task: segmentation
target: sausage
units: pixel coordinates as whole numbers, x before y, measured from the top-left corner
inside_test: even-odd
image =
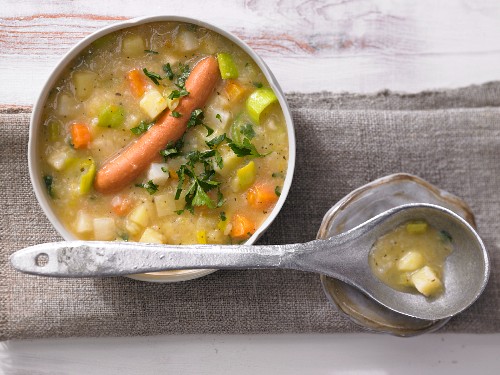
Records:
[[[203,107],[217,84],[220,75],[216,58],[211,56],[200,61],[193,69],[185,83],[185,88],[189,92],[188,96],[182,97],[176,109],[182,116],[174,118],[169,110],[164,111],[153,126],[136,141],[111,160],[106,163],[98,170],[94,182],[95,190],[102,193],[110,193],[119,191],[138,177],[158,156],[160,151],[165,148],[168,143],[178,141],[187,129],[187,124],[193,110]]]

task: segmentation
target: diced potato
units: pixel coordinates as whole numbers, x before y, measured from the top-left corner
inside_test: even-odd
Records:
[[[251,186],[255,180],[256,176],[256,167],[254,161],[250,161],[247,165],[237,170],[237,174],[235,179],[233,181],[233,190],[235,192],[244,190]]]
[[[407,224],[406,227],[407,232],[411,234],[421,234],[426,232],[428,227],[428,225],[426,222],[422,221],[423,222],[412,222]]]
[[[67,165],[70,158],[69,150],[57,150],[49,155],[47,159],[48,164],[53,168],[58,171],[60,171],[64,169]]]
[[[136,57],[144,55],[146,47],[145,48],[145,43],[142,37],[138,35],[134,34],[130,34],[123,38],[122,43],[122,54],[128,57]]]
[[[141,233],[143,227],[132,221],[127,219],[125,224],[125,228],[129,234],[130,234],[134,236],[140,235],[138,234]]]
[[[81,234],[90,232],[94,229],[93,224],[94,226],[93,220],[91,215],[82,210],[81,210],[79,211],[78,211],[76,220],[75,227],[76,232]]]
[[[217,173],[226,178],[239,164],[242,160],[226,145],[221,145],[218,149],[223,161],[223,167],[221,170],[215,163],[214,168]]]
[[[168,166],[166,163],[152,163],[149,168],[147,174],[147,178],[148,182],[150,179],[154,183],[158,185],[162,185],[166,183],[169,177]]]
[[[112,240],[116,238],[116,228],[115,224],[114,219],[110,218],[94,218],[93,221],[94,236],[95,240],[100,240],[104,241],[108,240]]]
[[[154,197],[154,201],[158,217],[162,217],[174,214],[177,209],[176,201],[174,199],[174,194],[163,194],[161,195],[157,195]]]
[[[441,281],[433,270],[429,266],[425,266],[411,275],[411,280],[416,289],[421,293],[427,297],[434,295],[442,291],[443,286]]]
[[[139,225],[140,226],[145,227],[149,225],[150,219],[147,205],[145,204],[141,204],[138,206],[129,214],[128,219],[133,222]]]
[[[89,71],[77,71],[73,74],[72,79],[76,97],[81,100],[87,99],[92,93],[97,76],[97,74],[93,72]]]
[[[197,238],[197,242],[200,244],[207,244],[207,234],[206,230],[198,230],[196,233]]]
[[[400,258],[397,264],[398,270],[403,271],[413,271],[423,267],[425,263],[425,258],[420,252],[416,251],[408,251],[404,256]]]
[[[199,47],[199,43],[198,39],[194,33],[190,31],[184,30],[179,33],[177,39],[178,45],[181,50],[188,52],[192,51],[198,48]]]
[[[214,230],[207,231],[206,238],[207,236],[207,243],[223,243],[224,241],[224,232],[220,230],[216,229]]]
[[[77,112],[78,108],[78,104],[75,99],[71,96],[65,93],[63,93],[59,95],[57,103],[57,113],[61,116],[68,117],[72,116]]]
[[[152,119],[156,118],[165,108],[167,108],[168,104],[165,98],[155,89],[151,89],[146,92],[143,96],[139,103],[140,107],[143,111],[145,113]]]
[[[155,243],[160,244],[164,243],[164,236],[159,232],[151,228],[146,228],[139,241],[139,242],[150,243]]]

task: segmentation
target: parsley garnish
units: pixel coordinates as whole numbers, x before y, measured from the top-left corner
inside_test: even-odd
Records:
[[[225,216],[225,211],[224,213],[223,211],[219,213],[220,220],[222,221],[226,221],[227,219],[226,214]]]
[[[255,137],[255,132],[251,123],[245,123],[240,127],[240,131],[242,135],[249,139],[249,140]]]
[[[175,84],[180,88],[184,88],[185,87],[185,83],[190,73],[190,69],[188,64],[185,64],[179,63],[179,69],[181,73],[180,73]]]
[[[139,187],[146,189],[149,194],[152,195],[157,192],[158,188],[158,184],[157,186],[152,180],[150,180],[146,183],[142,184],[137,184],[134,186]]]
[[[281,188],[280,186],[276,186],[275,189],[275,194],[279,197],[281,194]]]
[[[169,143],[164,150],[161,150],[160,153],[164,158],[166,162],[168,158],[172,158],[176,157],[180,155],[180,151],[184,143],[184,141],[183,137],[174,143]]]
[[[261,154],[257,151],[255,147],[250,141],[248,138],[245,138],[242,143],[241,145],[235,143],[231,141],[228,144],[229,146],[235,154],[239,157],[249,156],[260,157],[266,156],[265,154]]]
[[[262,88],[263,86],[264,85],[260,82],[253,82],[253,85],[258,88]]]
[[[217,136],[206,142],[205,142],[207,146],[211,149],[213,149],[217,147],[219,145],[225,140],[228,139],[225,133],[224,134]]]
[[[166,168],[162,166],[161,169],[164,173],[169,174],[168,168],[167,170]]]
[[[207,136],[209,136],[213,134],[214,130],[205,124],[203,123],[204,115],[202,110],[200,109],[195,109],[191,114],[190,118],[187,124],[188,129],[197,125],[203,125],[207,131]]]
[[[158,52],[153,50],[145,49],[144,52],[148,54],[152,54],[157,55],[160,53]]]
[[[168,97],[168,98],[172,100],[178,98],[189,95],[189,93],[187,90],[183,89],[179,90],[173,90]]]
[[[172,111],[171,116],[177,118],[178,118],[182,116],[181,113],[180,113],[176,111]]]
[[[220,114],[216,114],[215,118],[216,117],[222,124],[222,119]]]
[[[44,183],[48,192],[48,193],[51,198],[55,198],[55,195],[53,189],[52,190],[53,184],[53,177],[49,175],[47,175],[43,177]]]
[[[143,71],[146,76],[152,80],[155,85],[159,85],[159,80],[162,80],[162,77],[158,74],[153,72],[149,72],[146,68],[143,68]]]
[[[219,152],[215,150],[201,151],[196,150],[186,153],[187,162],[181,166],[177,172],[179,180],[176,192],[175,199],[179,199],[186,181],[189,183],[185,197],[185,209],[193,213],[195,206],[206,206],[210,208],[220,207],[224,201],[219,186],[221,182],[214,180],[215,173],[213,165],[213,159]],[[217,189],[217,204],[207,193],[213,189]],[[201,173],[197,175],[195,171],[198,164],[202,164],[203,168]]]
[[[170,63],[166,63],[168,64],[164,64],[162,68],[164,69],[162,70],[166,73],[166,77],[171,81],[173,80],[174,76],[174,74],[171,68]]]
[[[146,132],[150,128],[154,125],[154,122],[148,122],[143,120],[137,126],[130,129],[133,134],[139,135]]]

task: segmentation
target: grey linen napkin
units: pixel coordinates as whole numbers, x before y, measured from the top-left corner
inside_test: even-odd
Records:
[[[500,233],[498,226],[500,207],[500,82],[454,90],[407,95],[384,92],[374,95],[362,95],[321,93],[309,94],[292,93],[287,95],[295,122],[297,141],[297,161],[293,186],[283,209],[259,243],[291,243],[314,239],[324,214],[337,201],[352,190],[379,177],[398,172],[414,174],[466,200],[474,211],[480,232],[492,256],[492,275],[485,293],[472,307],[450,321],[442,331],[453,332],[500,332]],[[15,272],[8,264],[8,254],[29,245],[60,239],[43,214],[31,190],[27,168],[28,110],[4,109],[0,116],[0,171],[2,184],[0,198],[0,339],[81,336],[113,336],[204,333],[356,332],[361,330],[330,306],[323,295],[317,275],[301,272],[276,270],[220,271],[198,280],[171,284],[152,284],[124,278],[90,279],[53,279],[30,276]]]

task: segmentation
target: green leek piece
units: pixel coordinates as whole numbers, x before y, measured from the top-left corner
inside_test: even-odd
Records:
[[[253,129],[253,124],[249,117],[245,113],[241,113],[243,114],[238,115],[232,124],[230,128],[230,136],[233,142],[241,146],[245,138],[247,138],[250,140],[255,137],[255,133]]]
[[[276,96],[271,88],[261,88],[254,91],[248,98],[246,102],[246,108],[248,113],[253,121],[258,124],[260,123],[260,117],[264,110],[274,103],[278,100]]]
[[[60,133],[59,127],[59,123],[55,121],[50,121],[48,125],[48,135],[49,141],[54,142],[58,140]]]
[[[252,185],[255,180],[256,176],[256,167],[254,161],[250,161],[247,165],[237,170],[237,187],[239,191],[244,190],[248,188]]]
[[[419,221],[417,222],[413,222],[409,223],[406,225],[406,229],[409,234],[421,234],[426,232],[428,228],[428,226],[427,222],[423,221]]]
[[[106,106],[99,112],[98,117],[98,126],[103,127],[114,128],[118,127],[123,124],[125,117],[125,113],[123,107],[119,105],[111,104]]]
[[[96,172],[96,166],[94,161],[90,157],[81,163],[81,167],[82,173],[80,177],[79,190],[80,195],[87,194],[90,190],[92,186]]]
[[[217,58],[222,79],[235,79],[239,77],[238,69],[231,55],[227,53],[217,53]]]

